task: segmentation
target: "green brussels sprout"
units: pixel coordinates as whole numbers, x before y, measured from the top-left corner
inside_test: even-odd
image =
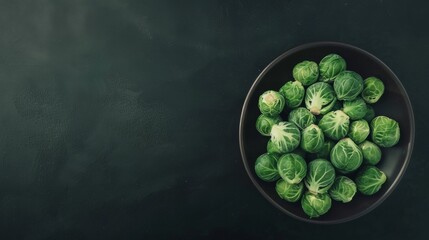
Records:
[[[325,139],[325,141],[323,145],[321,150],[316,154],[317,158],[321,158],[326,159],[330,158],[330,153],[332,149],[335,144],[336,143],[328,139]]]
[[[373,108],[373,107],[368,104],[367,105],[367,111],[363,119],[364,119],[368,122],[371,122],[372,120],[375,116],[375,112]]]
[[[322,59],[319,64],[319,70],[321,77],[321,81],[326,82],[332,82],[337,75],[341,72],[343,72],[346,68],[346,62],[340,55],[336,54],[329,54]]]
[[[400,138],[400,128],[398,122],[388,117],[384,116],[379,116],[374,118],[371,122],[372,137],[372,141],[376,144],[381,147],[391,147],[398,143],[398,142]]]
[[[320,216],[326,213],[330,210],[332,203],[332,201],[328,194],[320,194],[314,195],[309,192],[306,192],[303,196],[301,200],[301,205],[304,212],[311,218],[319,217]]]
[[[256,124],[256,128],[259,133],[264,136],[270,136],[271,129],[273,125],[283,120],[281,118],[280,116],[271,117],[261,114],[257,119]]]
[[[343,112],[347,114],[350,118],[352,120],[357,120],[361,119],[366,115],[367,111],[367,107],[365,101],[361,98],[359,97],[355,99],[350,101],[344,101],[343,104]]]
[[[279,161],[277,166],[279,174],[281,177],[283,179],[287,182],[291,184],[296,184],[302,181],[302,179],[306,176],[307,170],[307,165],[305,161],[300,155],[292,153],[288,153],[280,157]]]
[[[310,153],[314,153],[318,152],[322,149],[324,142],[324,135],[322,131],[317,125],[313,124],[312,124],[306,128],[302,131],[301,144],[301,148],[306,151]]]
[[[317,63],[316,63],[312,61],[304,61],[295,65],[293,69],[293,75],[294,79],[302,83],[302,85],[307,86],[308,86],[316,82],[318,78],[319,74],[319,69]]]
[[[384,172],[383,172],[376,167],[374,166],[366,166],[360,171],[359,171],[355,180],[359,192],[365,195],[372,195],[379,191],[383,184],[386,182],[387,178]]]
[[[331,198],[337,201],[340,201],[344,203],[350,202],[353,198],[357,191],[357,188],[355,183],[349,178],[345,176],[337,176],[335,180],[333,185],[332,186],[329,190],[329,194]]]
[[[269,154],[266,153],[261,155],[256,159],[255,166],[255,172],[258,177],[262,180],[268,182],[272,182],[278,180],[280,177],[277,167],[277,161],[275,157]]]
[[[279,179],[276,184],[275,188],[277,193],[278,193],[279,197],[289,202],[297,202],[301,197],[303,192],[304,186],[305,185],[301,182],[297,184],[291,184],[282,179]]]
[[[279,150],[281,149],[279,149],[275,146],[276,145],[272,143],[271,139],[270,139],[267,144],[267,152],[271,154],[280,154],[284,153]]]
[[[325,135],[333,140],[338,140],[346,136],[349,130],[350,121],[349,116],[344,113],[344,112],[340,110],[336,110],[336,111],[329,112],[329,113],[323,116],[318,125],[322,130]]]
[[[353,100],[362,92],[363,88],[363,80],[361,76],[355,72],[351,71],[344,71],[337,75],[333,84],[334,90],[336,94],[338,100],[349,100],[347,101]]]
[[[281,87],[279,91],[285,99],[285,103],[287,107],[291,108],[295,108],[300,106],[304,98],[305,90],[301,82],[295,81],[289,81]]]
[[[348,135],[348,137],[352,139],[356,144],[359,144],[366,140],[370,132],[370,128],[368,123],[367,121],[362,119],[362,120],[353,121],[350,125],[350,129]]]
[[[306,186],[311,193],[314,194],[326,193],[333,183],[335,178],[335,172],[334,168],[330,162],[324,159],[315,159],[308,164],[308,172],[306,177],[304,181]]]
[[[361,149],[349,138],[344,138],[339,141],[333,148],[330,154],[332,163],[335,168],[340,172],[346,174],[354,171],[358,169],[361,165],[363,161],[363,157]]]
[[[279,122],[278,124],[274,124],[272,128],[270,133],[272,142],[278,150],[282,153],[287,153],[292,151],[297,148],[300,142],[301,137],[300,135],[300,131],[296,125],[292,123],[284,121],[285,122]]]
[[[306,107],[309,111],[315,115],[324,114],[332,109],[334,105],[333,101],[336,101],[335,95],[333,89],[329,84],[322,82],[317,82],[307,88],[305,96],[305,103]]]
[[[379,79],[375,77],[368,77],[368,78],[364,80],[364,87],[361,95],[365,102],[372,104],[377,102],[380,99],[384,92],[385,88],[383,82]]]
[[[277,163],[281,156],[281,154],[277,153],[269,153],[267,154],[275,158],[276,162]]]
[[[283,110],[285,105],[285,100],[283,96],[279,93],[275,91],[270,90],[265,92],[259,97],[258,106],[262,114],[269,116],[276,116],[280,114]]]
[[[288,121],[293,123],[297,125],[300,129],[303,129],[316,122],[316,117],[307,109],[303,107],[300,107],[295,109],[290,112],[288,117]]]
[[[361,148],[363,155],[363,161],[365,164],[372,165],[376,165],[381,159],[382,153],[379,147],[375,144],[367,140],[360,144],[359,147]]]

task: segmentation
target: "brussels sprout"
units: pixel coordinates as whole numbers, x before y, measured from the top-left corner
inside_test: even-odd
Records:
[[[275,181],[280,178],[280,176],[277,169],[277,161],[275,157],[269,154],[266,153],[261,155],[256,159],[255,166],[255,172],[258,177],[262,180],[264,181],[271,182]]]
[[[337,104],[335,103],[339,101],[337,99],[335,96],[334,99],[331,103],[327,105],[323,108],[321,109],[320,114],[324,115],[325,114],[332,111],[333,107]]]
[[[330,153],[332,149],[335,144],[336,143],[330,140],[326,139],[325,140],[325,141],[322,148],[317,154],[317,158],[323,158],[325,159],[330,158]]]
[[[310,110],[310,112],[316,115],[323,114],[329,111],[333,106],[332,102],[336,100],[333,89],[329,84],[321,82],[317,82],[307,88],[305,96],[305,102],[306,108]]]
[[[308,172],[304,182],[309,191],[314,194],[326,193],[333,183],[335,178],[335,172],[334,168],[328,160],[322,159],[315,159],[308,164]]]
[[[283,110],[285,105],[285,100],[283,96],[279,93],[275,91],[270,90],[265,92],[259,97],[258,106],[262,114],[269,116],[276,116],[280,114]]]
[[[314,195],[309,192],[306,192],[303,196],[301,200],[301,204],[302,208],[307,215],[311,218],[318,217],[326,213],[330,210],[332,203],[332,201],[328,194],[320,194]]]
[[[349,121],[349,116],[344,113],[343,111],[339,110],[331,112],[330,112],[322,117],[318,124],[326,136],[334,140],[338,140],[346,136],[349,130],[350,120]]]
[[[340,55],[334,54],[329,54],[322,59],[319,64],[319,69],[321,77],[321,80],[325,82],[332,82],[334,79],[338,74],[346,69],[346,62]]]
[[[391,147],[398,143],[398,142],[400,138],[400,128],[398,122],[388,117],[384,116],[379,116],[374,118],[371,122],[372,137],[372,141],[376,144],[381,147]]]
[[[278,161],[282,155],[278,153],[269,153],[267,154],[275,158],[275,159],[277,163]]]
[[[364,100],[368,103],[372,104],[377,102],[380,99],[384,92],[385,88],[383,82],[379,79],[375,77],[368,77],[368,78],[364,80],[364,87],[361,95]]]
[[[371,122],[372,120],[375,116],[375,112],[372,106],[371,106],[367,104],[367,111],[364,117],[364,118],[367,122]]]
[[[292,123],[284,121],[285,122],[279,122],[278,124],[274,124],[272,128],[270,133],[272,142],[278,150],[282,153],[287,153],[292,151],[299,146],[301,136],[300,135],[300,131],[296,125]]]
[[[295,108],[300,106],[304,98],[305,90],[301,83],[302,82],[294,81],[289,81],[281,87],[279,91],[285,99],[285,103],[287,107],[291,108]]]
[[[337,143],[333,148],[330,154],[331,158],[331,161],[333,165],[339,172],[344,173],[349,173],[354,171],[359,168],[363,161],[363,157],[361,149],[349,138],[344,138]]]
[[[358,146],[361,148],[363,155],[363,162],[366,164],[372,165],[376,165],[381,159],[382,153],[379,147],[375,144],[369,141],[365,141]]]
[[[261,114],[257,119],[256,124],[256,128],[258,132],[264,136],[270,136],[271,129],[273,125],[283,120],[281,118],[280,116],[272,117],[271,117]]]
[[[372,195],[379,191],[383,184],[386,182],[387,178],[385,174],[375,166],[367,166],[361,170],[357,175],[355,182],[356,182],[357,188],[362,194],[367,195]]]
[[[350,129],[348,135],[356,144],[363,143],[361,142],[365,141],[368,136],[370,132],[370,128],[368,123],[367,121],[362,119],[362,120],[353,121],[350,125]]]
[[[367,111],[367,107],[365,102],[361,97],[360,99],[359,97],[355,99],[350,101],[344,101],[343,104],[343,112],[347,114],[350,118],[352,120],[357,120],[361,119],[366,115]]]
[[[293,153],[290,153],[283,155],[279,160],[277,165],[279,174],[283,180],[284,179],[287,182],[291,184],[296,184],[302,181],[302,179],[306,176],[307,170],[307,165],[304,159],[299,155]]]
[[[271,154],[280,154],[284,153],[279,150],[281,149],[278,149],[275,145],[275,143],[274,145],[270,139],[267,144],[267,152]]]
[[[293,123],[297,125],[300,129],[303,129],[316,122],[316,118],[308,109],[301,107],[295,109],[290,112],[288,117],[288,121]]]
[[[306,128],[302,131],[301,144],[301,148],[306,151],[311,153],[315,153],[318,152],[322,149],[324,142],[324,135],[321,129],[316,125],[312,124]]]
[[[294,66],[293,71],[293,75],[294,79],[300,82],[305,86],[308,86],[316,82],[318,78],[319,74],[319,69],[317,63],[316,63],[312,61],[303,61]]]
[[[349,178],[345,176],[337,176],[335,180],[333,185],[332,186],[329,190],[329,194],[331,198],[337,201],[340,201],[344,203],[350,202],[353,198],[357,191],[357,188],[355,183]]]
[[[282,179],[281,179],[277,181],[275,189],[279,196],[281,198],[289,202],[297,202],[301,197],[303,192],[304,186],[305,185],[301,182],[297,184],[291,184],[287,182]]]
[[[363,81],[361,76],[355,72],[351,71],[344,71],[337,75],[335,79],[333,86],[338,100],[349,100],[347,101],[353,100],[362,92],[363,88]]]

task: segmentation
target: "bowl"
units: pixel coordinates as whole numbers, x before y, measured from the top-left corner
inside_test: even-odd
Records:
[[[400,81],[390,68],[375,56],[357,47],[347,44],[335,42],[316,42],[298,46],[287,51],[270,63],[259,75],[251,87],[244,102],[241,115],[239,130],[239,143],[244,166],[252,182],[263,196],[272,204],[287,215],[306,222],[321,224],[332,224],[346,222],[365,215],[383,202],[394,190],[400,181],[406,169],[411,157],[415,134],[415,127],[413,111],[408,95]],[[332,201],[332,206],[329,212],[317,218],[310,219],[303,211],[300,203],[290,203],[280,198],[275,191],[275,183],[262,181],[255,175],[254,164],[258,156],[266,152],[266,145],[269,138],[260,135],[255,127],[256,120],[260,113],[257,105],[259,96],[267,90],[278,90],[284,83],[293,79],[292,72],[294,65],[304,60],[310,60],[318,62],[326,55],[332,53],[336,53],[342,56],[347,62],[347,69],[358,72],[364,78],[375,75],[385,83],[385,92],[381,99],[373,105],[376,115],[384,115],[392,118],[399,122],[401,137],[398,143],[390,148],[382,148],[382,159],[377,166],[387,175],[387,181],[377,193],[371,196],[365,196],[357,193],[352,201],[346,204]],[[282,119],[286,119],[286,112]]]

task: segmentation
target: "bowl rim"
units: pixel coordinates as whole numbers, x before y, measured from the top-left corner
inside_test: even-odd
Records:
[[[302,44],[288,50],[270,62],[258,76],[250,88],[244,102],[240,116],[239,127],[239,143],[242,160],[246,171],[253,184],[264,197],[274,206],[287,215],[299,220],[310,223],[321,224],[335,224],[344,223],[358,218],[370,212],[380,205],[393,191],[397,186],[402,178],[409,164],[413,150],[415,137],[415,122],[413,110],[410,99],[404,87],[399,79],[396,75],[385,63],[375,56],[367,51],[355,46],[346,43],[331,41],[321,41]],[[410,140],[408,144],[408,150],[403,164],[397,176],[391,185],[383,195],[375,202],[366,209],[362,211],[344,218],[333,220],[320,220],[301,217],[296,215],[284,208],[271,198],[264,190],[252,174],[252,168],[248,165],[247,157],[244,148],[244,123],[247,117],[247,111],[250,99],[253,95],[256,88],[265,75],[278,63],[289,55],[311,47],[318,47],[321,46],[331,46],[348,48],[366,55],[372,58],[389,71],[397,85],[399,86],[401,94],[403,95],[407,109],[409,113],[410,123]]]

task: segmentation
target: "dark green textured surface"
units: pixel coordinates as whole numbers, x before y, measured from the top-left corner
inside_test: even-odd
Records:
[[[429,165],[426,152],[429,116],[426,110],[428,72],[429,34],[427,30],[427,11],[429,4],[422,0],[409,3],[398,1],[277,1],[165,1],[111,0],[85,1],[24,0],[0,2],[0,239],[189,239],[193,238],[240,239],[306,239],[316,235],[321,239],[378,239],[428,239],[426,216],[429,212],[429,195],[427,188]],[[271,60],[290,48],[303,43],[321,40],[332,40],[346,42],[370,51],[390,66],[402,81],[410,96],[415,110],[417,131],[415,149],[411,163],[401,183],[393,194],[373,212],[355,221],[335,226],[319,226],[302,223],[282,214],[265,200],[251,183],[244,170],[238,148],[238,124],[241,107],[248,89],[258,74]]]

